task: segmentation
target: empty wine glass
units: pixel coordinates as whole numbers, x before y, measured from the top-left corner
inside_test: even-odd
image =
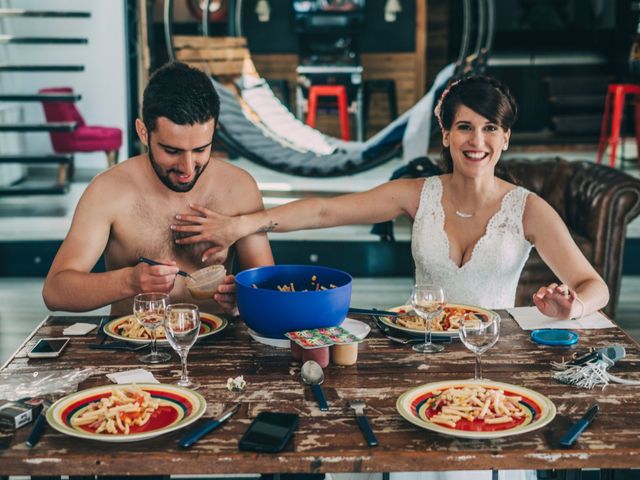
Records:
[[[481,355],[490,348],[495,345],[499,338],[500,330],[500,317],[496,315],[484,315],[480,314],[466,313],[461,320],[459,328],[459,335],[462,342],[468,349],[475,353],[476,359],[474,380],[482,380]]]
[[[187,371],[187,357],[190,349],[197,339],[201,323],[198,306],[191,304],[181,303],[169,305],[166,311],[164,323],[165,333],[170,344],[180,357],[182,366],[181,377],[177,384],[184,387],[195,388],[199,386],[197,383],[189,379]]]
[[[445,303],[445,294],[443,288],[432,284],[416,284],[413,289],[411,299],[412,306],[417,315],[425,321],[425,342],[412,346],[413,350],[424,353],[434,353],[442,351],[445,348],[441,345],[433,344],[431,340],[431,321],[443,312]]]
[[[163,324],[165,312],[168,302],[169,296],[164,293],[153,292],[151,293],[144,293],[136,295],[134,299],[133,312],[138,322],[150,332],[151,336],[151,353],[140,356],[139,360],[144,363],[160,363],[168,361],[171,357],[168,353],[157,351],[156,338],[156,329]]]

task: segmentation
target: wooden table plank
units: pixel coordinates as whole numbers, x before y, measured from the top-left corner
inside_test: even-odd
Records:
[[[208,401],[207,416],[215,416],[238,400],[242,405],[239,413],[188,451],[177,449],[176,442],[184,432],[175,432],[142,442],[111,444],[81,440],[60,434],[48,428],[36,448],[29,450],[24,444],[30,428],[20,429],[8,449],[0,452],[0,475],[56,475],[60,474],[133,475],[243,473],[361,472],[523,468],[532,469],[617,468],[640,467],[640,448],[637,441],[640,429],[640,387],[610,384],[605,390],[583,390],[554,382],[549,363],[590,347],[620,344],[627,350],[627,357],[615,365],[614,373],[624,378],[640,380],[640,349],[621,329],[583,331],[576,348],[549,347],[535,344],[504,311],[501,340],[483,358],[483,370],[486,378],[530,388],[551,398],[558,410],[557,418],[538,431],[496,440],[467,440],[444,436],[416,427],[399,416],[394,403],[405,390],[425,383],[453,379],[467,379],[473,375],[474,356],[458,341],[446,346],[445,352],[427,356],[412,351],[409,347],[391,343],[374,330],[360,348],[358,364],[348,367],[330,365],[325,371],[324,390],[331,410],[320,412],[310,389],[299,380],[300,364],[292,361],[288,350],[277,349],[253,342],[241,321],[232,321],[228,330],[195,345],[189,356],[190,374],[202,384],[200,391]],[[99,317],[51,317],[22,345],[0,373],[17,374],[43,370],[94,367],[97,373],[80,386],[84,388],[110,383],[103,374],[140,367],[136,353],[89,350],[86,345],[95,341],[95,336],[74,337],[60,359],[29,360],[25,353],[43,336],[61,336],[65,326],[78,321],[98,321]],[[238,451],[237,442],[254,417],[261,411],[298,412],[301,424],[287,450],[278,454],[261,454]],[[559,437],[596,401],[602,407],[597,418],[572,449],[558,449]],[[370,420],[380,446],[368,448],[347,401],[357,398],[365,400]],[[146,366],[163,384],[176,381],[180,373],[176,355],[169,364]],[[240,394],[226,390],[227,378],[243,375],[249,386]]]

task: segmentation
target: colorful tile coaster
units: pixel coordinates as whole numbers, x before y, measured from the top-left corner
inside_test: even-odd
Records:
[[[335,327],[330,327],[284,333],[286,337],[293,341],[301,347],[305,349],[310,349],[339,344],[343,344],[356,343],[360,341],[358,338],[340,326]]]

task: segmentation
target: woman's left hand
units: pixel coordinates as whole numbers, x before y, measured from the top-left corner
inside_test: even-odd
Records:
[[[227,275],[218,287],[217,291],[214,295],[214,300],[223,308],[224,312],[233,316],[237,316],[238,312],[236,300],[236,292],[235,275]]]
[[[533,301],[541,313],[547,316],[556,318],[567,319],[576,317],[576,310],[580,310],[580,305],[576,304],[579,302],[576,292],[563,284],[552,283],[548,286],[540,288],[533,296]]]

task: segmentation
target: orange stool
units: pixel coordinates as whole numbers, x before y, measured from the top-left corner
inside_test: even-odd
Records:
[[[600,164],[608,142],[610,149],[609,165],[614,168],[615,164],[617,147],[620,140],[620,132],[625,103],[625,94],[640,95],[640,85],[632,84],[609,84],[605,102],[605,109],[602,121],[601,129],[601,133],[596,162]],[[640,97],[636,97],[635,110],[635,126],[636,140],[638,148],[638,163],[640,167]],[[611,131],[609,136],[607,137],[608,120],[612,102],[613,100],[613,113],[611,119]]]
[[[341,138],[346,141],[350,140],[350,133],[348,112],[347,105],[347,98],[346,87],[342,85],[313,85],[309,87],[308,98],[308,110],[306,124],[315,128],[316,124],[316,120],[318,103],[318,97],[325,96],[331,96],[336,97],[338,106],[339,117],[341,133]]]

